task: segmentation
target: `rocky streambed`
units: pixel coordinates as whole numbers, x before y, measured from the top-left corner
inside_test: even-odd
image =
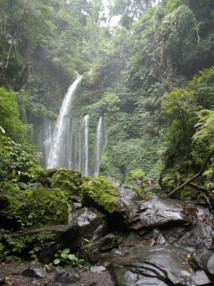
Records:
[[[2,261],[0,268],[0,285],[8,282],[12,285],[58,285],[109,286],[113,285],[120,286],[132,286],[151,285],[155,286],[176,285],[214,285],[214,217],[207,208],[175,200],[161,198],[153,196],[144,201],[135,191],[123,187],[117,181],[112,181],[117,188],[116,195],[117,205],[112,213],[103,213],[99,207],[82,206],[76,197],[74,203],[74,207],[69,216],[69,223],[65,225],[45,226],[37,228],[30,228],[5,235],[3,239],[5,244],[9,241],[24,241],[32,247],[36,242],[32,238],[39,234],[44,234],[43,242],[40,246],[39,259],[43,264],[39,266],[33,263],[22,263]],[[90,264],[87,269],[77,268],[63,268],[52,266],[56,250],[67,248],[79,258],[87,260]]]

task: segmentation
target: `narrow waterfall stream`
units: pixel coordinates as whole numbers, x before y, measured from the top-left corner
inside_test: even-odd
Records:
[[[84,124],[84,165],[83,174],[87,176],[88,174],[89,176],[89,145],[88,147],[89,143],[89,115],[86,115],[83,120]]]
[[[95,153],[94,166],[94,177],[97,177],[99,173],[99,167],[101,158],[102,144],[102,134],[103,134],[102,130],[103,120],[102,115],[99,119],[98,126],[97,124],[96,141]]]
[[[80,76],[80,77],[76,79],[74,83],[70,86],[66,94],[61,107],[60,110],[59,116],[58,116],[55,128],[48,158],[47,167],[48,168],[53,168],[62,165],[63,151],[65,150],[63,150],[65,146],[63,145],[66,145],[64,141],[66,134],[66,127],[65,120],[71,108],[71,107],[73,96],[79,83],[81,80],[82,76]]]

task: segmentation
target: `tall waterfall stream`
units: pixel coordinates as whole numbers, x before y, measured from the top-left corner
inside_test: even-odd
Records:
[[[83,76],[79,76],[69,88],[65,96],[60,109],[59,115],[55,124],[45,117],[43,135],[42,133],[41,147],[43,155],[43,159],[42,164],[44,168],[67,167],[65,168],[79,170],[84,175],[90,175],[94,177],[97,177],[99,173],[99,168],[101,157],[102,148],[106,140],[106,133],[104,119],[101,115],[96,128],[96,138],[94,154],[94,158],[90,160],[89,143],[90,134],[89,133],[90,118],[88,114],[78,121],[78,119],[72,116],[70,112],[72,109],[73,100],[77,92],[78,86]]]

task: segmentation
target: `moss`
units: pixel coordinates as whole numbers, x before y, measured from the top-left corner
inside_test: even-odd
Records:
[[[40,167],[34,170],[35,178],[36,181],[41,183],[44,187],[50,187],[51,183],[51,179],[53,175],[57,172],[57,169],[56,168],[45,170]]]
[[[49,243],[54,243],[55,234],[54,234],[50,231],[41,231],[40,233],[23,235],[11,236],[7,238],[7,247],[10,252],[13,253],[20,255],[24,255],[35,259],[38,260],[38,257],[41,252],[43,248],[43,244],[48,242]]]
[[[8,224],[8,229],[12,227],[16,229],[26,227],[33,226],[37,226],[59,224],[66,224],[68,220],[68,207],[67,198],[62,190],[58,189],[26,189],[24,192],[18,189],[9,190],[3,195],[7,197],[8,202],[6,206],[0,210],[0,219],[2,224],[4,221],[13,222],[13,225]]]
[[[56,188],[60,188],[64,191],[72,194],[79,193],[81,189],[82,183],[82,177],[80,172],[75,170],[69,170],[65,168],[61,168],[55,173],[51,179],[51,187]]]
[[[90,176],[83,176],[82,178],[84,184],[84,182],[88,182],[88,181],[92,180],[92,177]]]
[[[97,177],[99,178],[94,178],[90,183],[86,182],[83,185],[82,198],[82,202],[86,204],[91,201],[96,205],[100,207],[106,211],[110,213],[112,213],[117,205],[117,201],[115,199],[115,193],[116,187],[113,185],[111,183],[107,178],[101,177]]]

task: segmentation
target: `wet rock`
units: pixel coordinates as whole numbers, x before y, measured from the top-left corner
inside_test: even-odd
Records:
[[[130,229],[135,230],[141,230],[157,228],[168,228],[174,226],[190,226],[193,222],[193,220],[185,208],[180,201],[159,199],[158,197],[154,196],[146,201],[139,201],[132,205],[132,210],[129,216],[128,220]]]
[[[200,250],[202,251],[197,250],[193,255],[190,260],[192,264],[194,267],[198,267],[198,269],[200,269],[202,268],[207,274],[210,277],[214,280],[214,253],[210,251],[204,250]]]
[[[23,271],[22,274],[22,275],[27,277],[39,279],[44,278],[48,276],[48,274],[42,267],[34,268],[36,267],[32,267],[30,268],[29,268]]]
[[[19,239],[25,241],[26,245],[26,251],[28,247],[26,237],[35,237],[35,242],[38,247],[38,239],[36,239],[37,236],[41,236],[41,233],[44,233],[44,237],[39,247],[41,247],[41,252],[39,255],[39,260],[45,264],[50,263],[53,259],[54,255],[58,249],[62,249],[69,248],[71,253],[75,253],[83,244],[84,240],[88,240],[93,241],[99,239],[107,234],[107,228],[106,223],[103,222],[98,212],[97,213],[87,208],[82,208],[84,209],[77,210],[73,215],[69,225],[61,225],[47,226],[35,228],[29,228],[21,231],[15,232],[9,235],[4,235],[4,238],[7,242],[8,238],[16,240]],[[31,246],[29,247],[33,248],[33,241],[34,240],[30,239]],[[25,255],[24,250],[22,255]]]
[[[78,254],[85,259],[91,262],[92,263],[96,263],[99,259],[102,252],[110,251],[110,250],[119,245],[119,242],[116,236],[112,234],[108,234],[103,238],[97,241],[88,243],[88,244],[84,246],[79,249]]]
[[[82,208],[82,204],[80,203],[73,203],[73,209],[78,210],[76,209],[81,209]]]
[[[73,271],[74,272],[67,273],[65,270],[61,269],[59,271],[59,268],[56,274],[55,281],[60,283],[67,284],[71,284],[75,283],[80,280],[80,278],[79,274]]]
[[[203,270],[195,271],[191,266],[188,260],[190,250],[179,247],[169,246],[163,246],[143,247],[132,247],[122,258],[113,260],[109,268],[118,286],[126,286],[133,285],[131,286],[144,285],[172,285],[176,284],[183,285],[210,285],[211,281]]]
[[[69,223],[76,225],[79,227],[83,238],[86,238],[87,240],[94,241],[99,238],[105,236],[107,233],[107,226],[105,222],[101,219],[101,215],[98,211],[96,212],[86,207],[77,210],[69,215]]]
[[[74,195],[73,197],[73,201],[77,203],[81,203],[81,197],[80,196]]]
[[[193,226],[189,229],[188,229],[180,235],[179,239],[175,239],[179,245],[188,246],[193,247],[197,249],[201,249],[203,248],[214,251],[214,216],[210,213],[208,209],[201,207],[197,206],[197,212],[195,218],[195,220]],[[174,233],[175,233],[173,228],[170,233]],[[168,235],[169,231],[165,234]]]
[[[94,267],[90,267],[90,271],[92,272],[103,273],[101,272],[106,271],[106,268],[102,266],[92,266]]]
[[[132,211],[134,204],[135,206],[136,201],[141,201],[142,199],[138,194],[136,191],[126,188],[125,188],[122,186],[118,186],[118,187],[115,193],[115,197],[118,203],[117,209],[115,211],[120,213],[122,212],[127,214],[125,215],[130,215],[128,214]]]
[[[4,235],[4,238],[7,242],[8,238],[16,240],[23,240],[25,243],[26,251],[28,248],[27,241],[26,237],[34,237],[34,240],[31,239],[30,242],[31,243],[30,247],[33,248],[33,243],[35,242],[37,246],[41,247],[41,252],[39,255],[39,260],[45,264],[51,262],[56,251],[56,249],[70,248],[72,250],[78,249],[81,245],[82,241],[81,230],[79,226],[74,224],[72,225],[60,225],[29,228],[21,231],[15,232],[9,235]],[[38,246],[38,241],[37,237],[41,236],[43,233],[43,239]],[[24,256],[25,252],[23,251],[22,255]]]
[[[137,244],[148,246],[157,245],[171,245],[187,247],[191,247],[197,249],[203,249],[214,250],[214,216],[210,213],[208,209],[201,207],[184,203],[185,202],[171,202],[171,200],[161,200],[160,203],[167,201],[165,214],[163,208],[158,211],[159,202],[153,208],[150,201],[154,202],[154,198],[153,198],[146,202],[135,202],[139,205],[137,209],[133,210],[133,215],[129,219],[130,223],[130,227],[134,232],[131,231],[128,237],[123,242],[124,246],[134,246]],[[164,216],[164,218],[159,222],[160,216]],[[168,204],[171,209],[167,207]],[[160,215],[161,210],[163,213]],[[149,203],[149,207],[147,207]]]

